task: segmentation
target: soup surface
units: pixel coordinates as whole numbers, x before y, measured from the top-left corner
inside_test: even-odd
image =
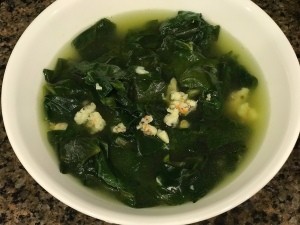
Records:
[[[259,84],[258,79],[243,66],[232,52],[227,52],[217,44],[221,28],[205,21],[200,13],[180,11],[170,17],[156,14],[160,20],[149,20],[144,17],[145,24],[129,24],[130,29],[124,29],[125,25],[106,18],[102,19],[72,40],[75,51],[71,56],[58,59],[54,69],[43,69],[46,84],[44,86],[43,107],[47,123],[47,133],[49,142],[58,155],[60,172],[74,175],[86,186],[108,190],[121,201],[132,207],[149,207],[157,205],[175,205],[190,201],[194,202],[205,195],[230,174],[235,171],[248,153],[249,144],[261,115],[259,106],[253,97]]]

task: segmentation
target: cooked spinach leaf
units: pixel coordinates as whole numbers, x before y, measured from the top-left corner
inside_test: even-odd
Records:
[[[74,172],[76,173],[79,168],[90,158],[100,152],[101,150],[98,143],[99,143],[98,139],[94,138],[82,137],[74,137],[74,139],[71,139],[67,141],[63,144],[59,150],[60,169],[62,173],[70,173]]]
[[[118,38],[116,32],[116,25],[107,19],[102,19],[94,25],[83,32],[74,39],[72,43],[83,58],[90,59],[94,59],[109,51],[115,47],[117,42],[118,42]]]
[[[199,47],[203,53],[207,53],[210,49],[212,45],[218,38],[220,27],[218,26],[213,26],[208,23],[203,19],[201,14],[194,13],[185,11],[179,11],[177,16],[165,22],[163,22],[160,28],[161,34],[165,36],[175,36],[179,40],[181,40],[187,43],[193,43]]]
[[[44,97],[44,107],[46,115],[49,120],[53,122],[61,122],[63,121],[72,119],[74,114],[79,107],[80,107],[81,103],[78,99],[70,97],[65,97],[57,95],[53,95],[49,94]]]
[[[258,85],[258,81],[257,78],[252,75],[246,70],[244,66],[240,65],[234,58],[231,54],[227,54],[219,58],[220,59],[219,64],[217,68],[218,68],[218,77],[219,79],[222,83],[222,88],[225,96],[226,95],[231,91],[234,90],[237,90],[243,87],[254,88]]]

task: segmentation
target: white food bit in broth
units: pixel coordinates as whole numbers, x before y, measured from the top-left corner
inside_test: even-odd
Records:
[[[165,97],[168,101],[172,92],[176,92],[178,91],[177,80],[174,78],[173,77],[170,81],[169,86],[168,84],[166,95]]]
[[[187,100],[188,96],[188,95],[183,92],[173,91],[172,93],[171,91],[171,95],[170,97],[171,101],[181,101],[183,102]]]
[[[96,111],[96,106],[93,102],[85,106],[76,113],[74,117],[74,121],[79,125],[84,125],[88,128],[89,128],[91,134],[94,134],[98,132],[103,130],[106,124],[105,120],[102,117],[99,112]]]
[[[120,137],[117,137],[115,141],[116,144],[123,147],[129,142],[125,139]]]
[[[179,128],[184,129],[186,129],[190,127],[190,123],[186,120],[181,120],[179,126]]]
[[[126,126],[122,123],[117,124],[116,126],[112,127],[112,132],[115,133],[125,133],[126,131]]]
[[[206,100],[209,101],[211,100],[211,94],[207,94],[206,96]]]
[[[169,112],[164,118],[164,123],[169,126],[171,127],[175,127],[178,123],[179,119],[179,110],[175,108],[176,109],[172,109],[168,108],[167,111]]]
[[[90,133],[93,134],[97,133],[98,132],[103,130],[106,124],[105,120],[102,117],[99,112],[95,111],[90,114],[87,120],[86,127],[90,129]]]
[[[156,180],[157,184],[160,186],[162,186],[161,177],[158,177],[157,175]]]
[[[256,110],[250,107],[249,103],[247,102],[242,104],[241,104],[238,109],[237,111],[237,115],[241,118],[246,121],[252,121],[256,120],[258,116]]]
[[[247,88],[244,87],[240,89],[240,90],[232,92],[229,97],[229,101],[228,103],[230,107],[230,108],[235,109],[239,107],[240,105],[248,100],[250,90]]]
[[[80,110],[80,111],[75,114],[74,121],[79,125],[86,123],[89,115],[96,110],[96,106],[93,102],[85,106],[81,109]]]
[[[54,123],[50,122],[49,125],[49,129],[52,130],[66,130],[68,126],[68,123],[63,122],[59,123]]]
[[[169,95],[169,106],[167,109],[168,114],[164,117],[164,122],[169,126],[174,127],[178,124],[179,116],[185,116],[196,109],[197,107],[197,101],[188,98],[188,94],[178,91],[176,78],[172,78],[168,87],[167,94],[168,97]]]
[[[154,126],[150,124],[153,120],[153,117],[150,115],[145,115],[141,120],[138,126],[136,127],[137,129],[142,131],[145,135],[152,136],[156,136],[164,142],[168,144],[169,142],[169,137],[166,131],[159,129],[158,129]]]
[[[251,107],[249,102],[250,94],[250,90],[244,87],[239,90],[231,93],[228,100],[226,104],[227,110],[229,114],[236,117],[243,122],[250,122],[255,121],[258,117],[257,111],[253,108]]]
[[[187,94],[183,92],[173,91],[175,92],[171,92],[170,97],[171,102],[170,100],[169,108],[172,109],[177,108],[179,111],[180,115],[186,115],[190,113],[192,111],[196,109],[197,105],[197,101],[193,100],[188,98],[188,94]]]
[[[157,136],[164,142],[168,144],[169,142],[169,137],[166,131],[158,129],[157,132]]]
[[[139,130],[140,130],[146,135],[150,135],[155,136],[157,133],[157,128],[156,128],[153,126],[149,124],[153,121],[153,117],[151,115],[147,115],[145,116],[141,119],[141,120],[139,124],[136,128]]]
[[[95,86],[96,90],[102,90],[103,89],[102,86],[101,87],[99,83],[96,83],[96,88]]]
[[[140,75],[143,75],[148,74],[150,73],[146,70],[145,69],[143,66],[137,66],[135,70],[136,73]]]

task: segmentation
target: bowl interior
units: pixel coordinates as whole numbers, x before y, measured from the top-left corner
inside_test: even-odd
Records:
[[[125,224],[140,224],[139,219],[143,219],[143,224],[155,224],[158,220],[162,224],[184,224],[206,219],[219,214],[232,208],[249,198],[265,185],[279,170],[289,155],[298,137],[300,124],[300,109],[299,105],[300,93],[297,86],[300,82],[300,71],[298,62],[292,49],[286,38],[274,22],[259,8],[249,0],[240,1],[236,0],[173,0],[171,5],[169,1],[159,0],[141,0],[137,1],[129,0],[118,1],[90,0],[89,2],[78,0],[70,2],[58,0],[42,13],[28,28],[21,37],[12,54],[6,69],[2,92],[2,104],[3,116],[7,133],[14,150],[23,165],[36,181],[51,194],[68,205],[88,215],[111,222]],[[255,156],[237,177],[219,189],[209,194],[198,202],[169,207],[158,207],[143,209],[132,209],[104,195],[90,191],[70,176],[64,175],[59,172],[56,158],[51,152],[42,131],[40,114],[41,112],[40,99],[43,80],[42,69],[51,64],[57,53],[62,47],[80,32],[101,18],[137,10],[145,10],[150,12],[157,9],[170,10],[174,11],[187,10],[202,13],[205,19],[220,25],[243,45],[255,59],[261,70],[266,84],[269,101],[270,116],[266,134]]]

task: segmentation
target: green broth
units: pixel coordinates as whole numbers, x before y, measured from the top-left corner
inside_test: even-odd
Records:
[[[231,181],[236,177],[248,166],[251,161],[255,156],[264,138],[266,131],[269,119],[269,104],[267,88],[262,72],[254,57],[250,53],[240,42],[233,37],[230,33],[223,29],[220,33],[218,41],[216,44],[219,53],[226,53],[232,51],[236,55],[237,59],[240,64],[245,66],[250,73],[255,75],[259,80],[259,84],[256,89],[251,98],[250,101],[253,106],[259,112],[259,116],[256,122],[249,125],[253,128],[253,134],[248,142],[248,150],[243,160],[240,164],[236,171],[226,177],[215,189],[215,191],[223,187]]]
[[[112,156],[115,154],[124,154],[121,152],[127,150],[130,154],[128,156],[124,155],[125,158],[123,158],[126,162],[126,157],[132,157],[135,161],[135,153],[130,153],[132,146],[130,144],[126,144],[127,147],[121,151],[113,150],[118,153],[110,153],[111,150],[107,150],[105,146],[108,146],[108,149],[113,149],[114,142],[106,144],[102,143],[106,141],[111,138],[116,138],[110,134],[111,130],[105,127],[101,134],[97,134],[87,135],[87,131],[85,127],[81,132],[80,130],[82,126],[72,125],[72,128],[75,129],[74,133],[78,136],[78,140],[74,140],[67,143],[68,146],[73,145],[82,145],[88,151],[90,156],[81,159],[85,161],[85,164],[90,164],[92,169],[92,166],[101,163],[101,169],[106,172],[102,172],[101,178],[102,179],[98,178],[94,181],[90,178],[85,175],[83,176],[80,171],[78,176],[79,176],[87,186],[93,187],[97,190],[100,190],[102,194],[108,192],[108,195],[113,195],[121,190],[121,194],[116,195],[118,199],[129,205],[133,207],[148,207],[157,205],[161,204],[165,204],[172,205],[181,204],[187,201],[196,201],[203,196],[208,193],[212,190],[216,190],[220,188],[229,182],[241,172],[249,163],[254,156],[263,138],[267,124],[268,110],[268,102],[267,93],[263,77],[259,68],[252,56],[248,52],[247,50],[225,31],[221,30],[218,40],[216,44],[217,48],[217,53],[222,55],[228,52],[233,51],[234,55],[238,56],[237,59],[238,62],[247,68],[247,70],[257,78],[258,78],[258,85],[253,93],[254,93],[249,100],[250,105],[258,111],[258,117],[255,122],[251,123],[247,126],[253,130],[251,137],[247,139],[245,143],[247,147],[247,151],[243,154],[242,158],[238,160],[238,164],[229,174],[229,172],[219,181],[215,184],[208,190],[204,187],[203,193],[194,194],[194,186],[190,185],[190,192],[192,193],[190,197],[184,197],[177,194],[181,192],[175,193],[173,197],[168,197],[167,201],[165,196],[172,192],[172,186],[168,186],[169,189],[161,189],[160,191],[161,197],[159,197],[159,200],[155,199],[152,199],[151,195],[157,195],[157,193],[151,191],[155,190],[150,186],[157,185],[162,185],[160,179],[164,179],[168,180],[168,178],[160,178],[165,176],[164,174],[156,176],[156,184],[149,182],[150,189],[146,189],[141,192],[138,189],[131,193],[132,189],[124,189],[124,184],[118,182],[125,182],[125,186],[130,184],[125,181],[127,176],[131,176],[126,173],[122,174],[120,179],[117,177],[121,171],[122,171],[118,165],[118,163],[122,165],[124,162],[120,161],[119,156],[119,155]],[[128,30],[134,30],[138,28],[142,27],[145,22],[156,19],[160,22],[173,17],[177,14],[175,12],[165,11],[143,11],[141,12],[137,12],[114,16],[108,19],[117,24],[117,28],[118,38],[124,38]],[[163,152],[165,148],[169,150],[172,146],[168,148],[169,143],[164,144],[153,138],[148,140],[139,133],[133,130],[134,136],[144,144],[139,147],[145,151],[150,151],[150,153],[138,152],[144,157],[145,161],[136,161],[139,162],[144,162],[151,167],[149,163],[147,154],[153,154],[149,148],[143,146],[150,144],[150,143],[160,147]],[[59,51],[53,62],[50,67],[54,67],[56,59],[58,58],[62,58],[76,62],[80,63],[82,59],[71,44],[72,43],[67,43],[65,47]],[[160,160],[164,160],[169,167],[166,171],[172,168],[176,173],[177,167],[181,169],[180,162],[176,161],[179,158],[181,153],[173,155],[176,159],[169,159],[169,153],[164,153],[156,155]],[[181,133],[185,136],[184,132],[172,131],[171,127],[159,124],[156,120],[158,118],[154,118],[157,126],[162,127],[168,132],[171,137],[177,137]],[[63,158],[65,165],[60,164],[61,172],[66,173],[79,173],[72,171],[69,165],[66,164],[66,158]],[[65,103],[69,104],[69,107],[73,107],[78,111],[86,100],[83,99],[81,104],[76,103],[76,100],[68,101]],[[56,116],[57,117],[52,117],[54,122],[59,122],[66,121],[69,123],[74,123],[69,115],[67,117],[65,114],[66,119],[60,119]],[[63,131],[55,132],[61,134],[56,134],[49,139],[55,149],[57,146],[57,135],[60,136]],[[120,138],[112,139],[117,143],[122,143],[129,138],[125,135],[120,135]],[[188,120],[195,122],[199,118],[203,119],[203,114],[201,117],[197,116],[192,116],[196,113],[191,112],[191,116],[187,116]],[[167,87],[169,81],[164,84],[164,91],[159,93],[159,95],[153,95],[152,100],[149,101],[153,101],[153,98],[158,98],[161,94],[168,95],[166,91]],[[42,93],[42,98],[46,98],[48,94],[52,94],[56,91],[48,87],[46,92]],[[137,176],[137,179],[129,182],[147,182],[138,176],[145,176],[141,173],[133,176]],[[100,105],[103,103],[105,107],[100,110],[105,109],[106,105],[105,104],[109,104],[109,107],[113,107],[110,102],[112,99],[107,98],[104,103],[100,101]],[[115,162],[111,161],[106,161],[109,159],[105,159],[104,152],[111,157],[119,160]],[[43,120],[46,116],[46,121],[48,120],[51,121],[50,114],[45,111],[43,115]],[[117,76],[122,76],[122,72],[115,68],[107,68],[116,71]],[[193,167],[199,164],[199,163],[195,163],[193,159],[187,159],[191,161],[183,163],[192,163]],[[144,105],[143,101],[147,101],[147,96],[141,97],[140,104]],[[140,199],[139,200],[140,196],[149,195],[151,196],[145,200]],[[206,99],[201,99],[199,95],[195,101],[201,103]],[[109,126],[115,123],[112,116],[112,119],[108,119]],[[189,148],[193,149],[196,148],[198,141],[197,141]],[[185,90],[193,90],[189,86],[182,89]],[[119,168],[115,171],[111,171],[110,167]],[[158,102],[154,101],[154,104],[166,104],[159,101]],[[156,77],[155,72],[150,72],[151,76]],[[104,111],[104,117],[109,115],[109,110],[105,113]],[[117,82],[113,88],[120,88]],[[89,144],[85,143],[85,138],[90,140]],[[171,144],[173,142],[179,144],[180,146],[180,142],[171,140]],[[193,179],[197,179],[199,175],[195,174]],[[47,121],[45,126],[47,130],[51,128],[47,127],[48,122]],[[157,174],[161,174],[163,172],[155,170]],[[94,158],[96,154],[101,154],[101,156]],[[163,182],[173,182],[172,180],[166,181],[163,180]],[[218,149],[222,147],[208,147]],[[152,165],[156,165],[156,161],[153,161]],[[88,176],[95,176],[95,173],[90,173],[92,174]],[[139,166],[139,170],[143,171],[142,167]],[[102,90],[103,87],[96,83]],[[194,126],[195,127],[199,127],[192,124],[192,130]],[[160,83],[156,83],[156,85],[161,85],[161,81]],[[99,105],[97,103],[97,110],[99,109]],[[179,125],[175,125],[177,130]],[[203,92],[208,90],[201,89]],[[214,92],[206,92],[210,94],[211,93],[216,93]],[[82,133],[83,138],[79,137]],[[79,156],[77,157],[82,157],[78,151]],[[135,120],[135,123],[138,123],[138,120]],[[212,146],[215,145],[210,141]],[[205,161],[201,161],[201,163],[205,163]],[[217,166],[219,164],[211,164]],[[190,86],[190,83],[185,84]],[[82,92],[83,96],[86,93]],[[189,136],[184,137],[189,139]],[[135,199],[136,202],[131,202]],[[62,99],[66,98],[64,95]],[[144,170],[149,172],[151,170]],[[132,196],[136,194],[133,199]],[[165,78],[167,80],[171,78]],[[181,118],[182,121],[185,118]],[[199,160],[205,160],[204,158]],[[162,166],[159,163],[158,166]],[[137,184],[133,185],[137,187]],[[110,190],[114,190],[111,193]],[[136,79],[141,79],[139,78],[133,78]],[[199,87],[197,90],[200,91]],[[67,151],[63,149],[62,151]],[[67,155],[66,157],[71,157]],[[61,88],[58,90],[61,91]],[[89,66],[92,64],[88,64]],[[168,106],[164,106],[167,108]],[[208,122],[205,126],[207,126]],[[173,147],[177,144],[173,145]],[[210,184],[207,186],[211,186]],[[104,90],[105,92],[105,85]]]
[[[135,29],[141,27],[148,21],[153,20],[157,20],[162,21],[176,15],[176,12],[171,11],[167,10],[142,10],[144,11],[139,11],[127,13],[122,14],[109,17],[107,18],[118,25],[117,27],[117,31],[120,37],[124,37],[125,34],[131,29]],[[63,58],[75,60],[75,61],[80,60],[80,57],[78,53],[74,47],[71,43],[72,39],[70,42],[66,43],[62,49],[60,49],[53,59],[49,66],[50,68],[54,68],[56,63],[57,58]]]

